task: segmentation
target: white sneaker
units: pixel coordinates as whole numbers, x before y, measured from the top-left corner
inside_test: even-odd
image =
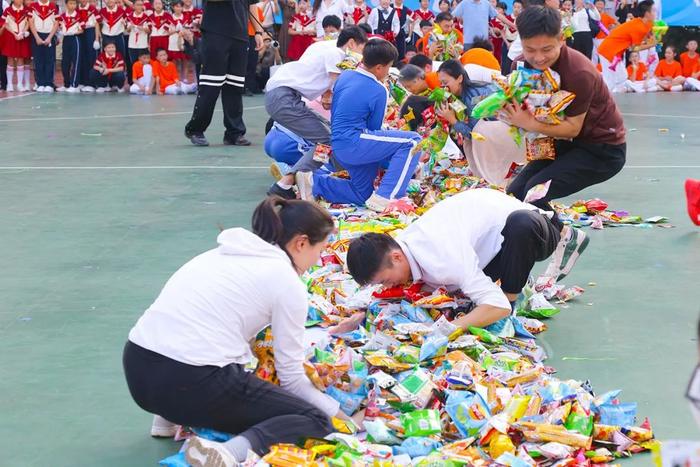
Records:
[[[39,86],[37,86],[36,82],[33,86],[33,90],[37,92],[42,92],[40,91],[39,90]]]
[[[569,274],[579,257],[587,247],[590,239],[587,236],[585,232],[579,229],[567,226],[552,256],[552,258],[543,276],[553,278],[557,281],[561,280]]]
[[[18,91],[21,92],[25,92],[29,91],[29,87],[24,85],[18,85]]]
[[[158,415],[154,415],[151,429],[150,433],[152,437],[170,438],[174,437],[177,431],[177,425]]]
[[[300,197],[303,200],[314,201],[313,190],[313,179],[312,172],[296,172],[295,179],[296,183]]]
[[[56,88],[56,92],[66,92],[67,90],[67,88],[63,86]]]
[[[15,90],[14,84],[8,83],[6,88],[6,92],[14,92]]]
[[[71,93],[79,93],[80,91],[81,90],[77,87],[69,87],[66,91],[66,92]]]
[[[122,86],[122,88],[118,88],[117,91],[120,94],[125,92],[125,90]]]
[[[45,86],[44,88],[44,92],[48,93],[52,93],[54,92],[54,88],[50,86]]]
[[[378,195],[375,191],[365,202],[365,206],[369,209],[380,213],[384,212],[388,206],[391,200]]]
[[[104,93],[108,91],[110,89],[108,88],[102,87],[98,87],[96,90],[97,93]]]
[[[95,92],[95,88],[91,86],[82,86],[80,90],[81,92],[92,93],[90,92]]]
[[[113,92],[117,92],[119,88],[116,86],[111,86],[113,87],[109,88],[108,87],[109,91]]]
[[[199,437],[195,437],[190,439],[188,448],[185,453],[185,457],[188,463],[193,467],[234,467],[239,464],[231,452],[230,453],[222,443],[211,441]]]

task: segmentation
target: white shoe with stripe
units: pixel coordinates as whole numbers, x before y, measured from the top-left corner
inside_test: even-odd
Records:
[[[234,467],[239,465],[232,453],[230,453],[222,443],[211,441],[199,437],[195,437],[190,439],[188,448],[185,453],[185,457],[188,463],[193,467]]]

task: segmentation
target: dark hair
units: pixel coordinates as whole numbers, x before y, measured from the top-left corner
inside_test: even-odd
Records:
[[[545,0],[523,0],[526,2],[522,5],[526,8],[532,6],[544,6],[545,4]]]
[[[150,53],[148,49],[145,49],[141,51],[140,52],[138,55],[139,58],[143,56],[150,56]]]
[[[341,19],[338,16],[334,15],[329,15],[325,17],[324,17],[322,21],[322,28],[333,27],[337,28],[335,29],[340,29],[342,25]]]
[[[497,2],[497,8],[500,8],[506,12],[508,8],[508,6],[505,2],[499,1],[501,2]]]
[[[356,26],[363,30],[366,34],[366,35],[370,35],[373,34],[373,31],[371,26],[366,23],[363,23]]]
[[[438,3],[438,5],[440,5],[444,3],[448,4],[448,5],[451,9],[451,4],[449,0],[440,0]]]
[[[415,56],[410,59],[408,63],[414,65],[415,65],[423,69],[425,69],[428,65],[432,65],[433,61],[427,55],[423,54],[416,54]]]
[[[655,3],[651,0],[643,0],[637,4],[635,15],[637,17],[643,17],[647,12],[652,11],[654,4]]]
[[[478,36],[473,39],[472,48],[481,48],[492,52],[493,50],[493,46],[491,41],[483,37]]]
[[[548,37],[559,37],[561,33],[561,17],[559,11],[555,9],[542,6],[528,6],[518,17],[516,21],[517,30],[522,39],[529,39],[537,36],[544,35]]]
[[[421,20],[419,24],[420,29],[421,28],[426,27],[433,27],[433,23],[431,21],[425,20]]]
[[[183,6],[181,1],[180,0],[176,0],[172,2],[170,6],[171,6],[171,8],[175,6]]]
[[[442,12],[437,15],[435,19],[435,23],[439,23],[445,21],[449,21],[454,19],[451,13],[449,12]]]
[[[523,0],[513,0],[513,6],[516,3],[518,3],[522,5],[523,5]]]
[[[400,248],[398,243],[390,236],[386,234],[368,233],[351,241],[347,255],[347,267],[354,280],[361,286],[367,285],[378,272],[381,269],[388,266],[389,260],[387,256],[391,251]]]
[[[341,30],[338,36],[336,43],[337,47],[341,47],[345,45],[352,39],[358,44],[363,44],[367,42],[367,34],[361,27],[352,25],[351,26],[347,26]]]
[[[370,68],[379,65],[385,65],[394,63],[398,57],[398,52],[395,46],[386,40],[381,38],[371,38],[365,45],[363,52],[363,59],[362,61],[365,66]]]
[[[252,221],[252,229],[255,234],[267,242],[284,249],[289,241],[296,235],[306,235],[312,245],[325,240],[334,228],[333,219],[327,211],[315,203],[307,201],[294,199],[290,200],[275,196],[270,196],[261,202],[253,212]]]
[[[456,60],[449,60],[442,63],[439,68],[437,72],[443,72],[455,79],[458,79],[461,75],[463,79],[462,84],[463,91],[470,83],[470,80],[466,71],[460,62]]]
[[[163,48],[157,48],[156,51],[156,55],[162,51],[167,53],[167,50]]]

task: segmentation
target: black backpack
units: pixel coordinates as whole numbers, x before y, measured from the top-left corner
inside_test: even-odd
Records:
[[[601,29],[599,25],[599,22],[591,18],[588,8],[586,8],[586,12],[588,19],[589,26],[593,37],[596,37],[601,31]]]

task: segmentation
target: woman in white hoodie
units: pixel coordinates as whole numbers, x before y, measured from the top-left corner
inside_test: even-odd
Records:
[[[257,207],[252,218],[252,233],[242,228],[227,229],[218,236],[218,247],[197,256],[184,265],[168,280],[160,294],[132,329],[124,350],[123,363],[130,394],[141,408],[157,415],[152,432],[155,436],[168,434],[167,421],[183,425],[210,428],[237,435],[226,443],[216,443],[197,438],[191,441],[186,457],[192,466],[231,466],[245,460],[248,449],[263,455],[273,443],[295,443],[303,436],[324,437],[332,431],[330,416],[347,418],[339,409],[339,403],[316,389],[305,375],[303,368],[304,353],[303,335],[308,306],[306,288],[298,276],[317,262],[334,225],[328,213],[314,203],[270,197]],[[273,326],[275,366],[281,386],[268,383],[243,369],[252,359],[250,344],[258,332],[269,325]]]

